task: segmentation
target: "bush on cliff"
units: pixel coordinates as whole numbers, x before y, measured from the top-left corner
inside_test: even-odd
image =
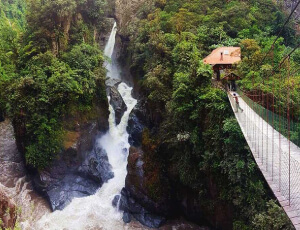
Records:
[[[48,166],[62,148],[65,127],[64,123],[70,116],[78,113],[83,114],[89,114],[96,104],[106,100],[105,91],[105,70],[103,66],[104,57],[97,43],[97,34],[105,28],[104,11],[105,1],[99,0],[83,1],[79,2],[71,0],[67,2],[58,1],[28,1],[26,8],[24,1],[14,0],[9,2],[0,0],[0,110],[0,114],[6,113],[13,121],[18,147],[25,155],[26,163],[36,168],[42,169]],[[78,32],[77,36],[73,36],[75,32]]]
[[[132,59],[132,71],[136,78],[140,80],[148,111],[150,115],[149,119],[155,127],[152,131],[153,135],[149,139],[155,139],[156,153],[161,159],[160,164],[164,164],[163,168],[168,168],[172,173],[171,178],[176,188],[184,186],[188,188],[191,194],[199,194],[194,200],[203,212],[198,212],[198,216],[204,213],[205,217],[213,225],[231,228],[242,225],[249,229],[253,228],[254,214],[266,212],[267,208],[266,203],[272,198],[248,148],[245,140],[238,125],[234,119],[229,104],[226,93],[219,89],[213,87],[211,83],[212,73],[209,66],[204,65],[201,61],[212,49],[221,46],[236,46],[247,43],[251,38],[263,46],[262,53],[266,51],[272,39],[277,35],[279,26],[285,19],[275,4],[270,0],[239,1],[235,0],[231,1],[209,0],[210,1],[185,0],[159,1],[153,5],[152,10],[148,12],[148,16],[140,20],[137,26],[137,32],[130,36],[129,52]],[[294,41],[292,23],[283,34],[286,39],[286,44],[291,45]],[[226,211],[228,218],[221,219],[222,223],[218,222],[216,213],[221,209]],[[249,60],[258,63],[260,54]],[[270,17],[279,23],[274,24]],[[278,208],[284,216],[283,210]],[[183,194],[177,194],[179,198]]]

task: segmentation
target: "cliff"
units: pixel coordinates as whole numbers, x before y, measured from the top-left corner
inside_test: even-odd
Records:
[[[0,228],[3,229],[14,228],[16,221],[17,217],[16,210],[16,206],[11,200],[5,192],[0,188]]]
[[[128,37],[135,29],[134,24],[137,23],[138,19],[139,19],[146,16],[147,14],[146,12],[150,9],[151,9],[154,3],[154,0],[115,0],[115,17],[118,25],[119,31],[119,35],[122,37]]]
[[[289,13],[292,11],[297,4],[298,1],[296,0],[284,0],[283,2],[279,1],[277,1],[280,7],[284,7],[282,8],[284,9]],[[298,6],[293,16],[296,21],[299,21],[300,19],[300,6]]]
[[[26,175],[26,171],[22,156],[18,151],[16,145],[12,126],[9,120],[0,123],[0,200],[0,227],[13,228],[17,220],[22,225],[23,229],[27,229],[35,221],[41,218],[41,216],[50,211],[49,207],[42,197],[38,196],[34,190],[30,178]],[[1,225],[1,219],[3,223]]]

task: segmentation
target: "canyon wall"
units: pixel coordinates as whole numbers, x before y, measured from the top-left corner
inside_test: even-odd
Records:
[[[125,37],[129,36],[130,33],[134,32],[135,29],[133,25],[136,23],[139,18],[147,16],[144,14],[153,6],[154,2],[154,0],[115,0],[115,18],[116,18],[119,30],[119,35],[121,35],[121,37]]]

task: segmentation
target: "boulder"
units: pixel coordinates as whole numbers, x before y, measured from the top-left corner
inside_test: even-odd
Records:
[[[83,174],[87,177],[89,177],[101,183],[106,182],[110,179],[114,177],[114,175],[112,171],[111,170],[111,166],[109,163],[107,154],[105,150],[100,147],[95,147],[95,149],[89,154],[88,155],[82,165],[80,166],[78,171]]]
[[[147,210],[132,198],[129,193],[124,187],[121,192],[121,198],[119,202],[119,210],[124,211],[123,217],[123,221],[128,224],[131,220],[131,216],[132,216],[142,224],[148,227],[153,228],[159,228],[166,220],[166,218],[152,213]]]
[[[51,167],[41,172],[34,177],[34,185],[37,190],[46,195],[50,203],[52,210],[61,210],[65,207],[76,197],[83,197],[95,194],[96,191],[106,182],[114,176],[113,172],[111,171],[111,167],[108,161],[107,153],[99,147],[95,147],[91,152],[84,154],[86,155],[77,156],[75,151],[65,152],[61,158],[54,161]]]
[[[121,95],[115,86],[111,87],[109,87],[110,103],[112,106],[115,112],[115,121],[117,125],[119,124],[124,113],[127,109],[127,107]]]
[[[118,86],[122,81],[123,80],[112,78],[107,78],[105,82],[105,84],[108,88],[111,87],[118,87]]]
[[[113,200],[112,202],[112,206],[115,207],[117,207],[120,199],[121,197],[121,195],[116,195]]]
[[[82,176],[73,174],[72,173],[68,173],[58,180],[51,178],[52,180],[45,187],[45,191],[50,202],[51,207],[53,211],[56,210],[62,210],[71,202],[73,198],[78,198],[93,195],[101,185],[92,180],[90,180]],[[43,182],[47,182],[44,179]]]
[[[30,169],[30,173],[32,178],[34,188],[41,194],[46,197],[50,204],[52,210],[61,210],[69,204],[74,197],[82,197],[92,195],[107,181],[114,176],[110,168],[111,167],[108,161],[107,153],[99,146],[96,143],[97,138],[108,130],[108,115],[104,109],[97,107],[96,110],[101,110],[98,117],[87,122],[78,123],[78,126],[72,131],[66,132],[64,143],[65,150],[60,152],[48,168],[42,170]],[[103,123],[99,121],[103,119]]]
[[[140,147],[142,143],[142,137],[143,131],[145,127],[150,127],[150,125],[148,121],[149,120],[147,116],[148,116],[146,110],[143,105],[143,100],[139,100],[137,104],[130,114],[128,122],[127,131],[129,135],[129,141],[130,145],[136,147]]]
[[[127,212],[124,212],[123,215],[122,220],[123,218],[124,223],[130,223],[131,221],[131,214]]]

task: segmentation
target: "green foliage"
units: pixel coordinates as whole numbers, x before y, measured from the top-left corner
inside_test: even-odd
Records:
[[[5,92],[3,89],[7,88],[8,80],[13,77],[16,69],[15,63],[17,59],[19,46],[18,40],[21,32],[24,29],[26,22],[24,14],[25,8],[25,2],[20,0],[8,1],[1,0],[0,3],[0,119],[6,112],[7,106],[7,102],[5,98]]]
[[[66,1],[57,0],[51,1],[32,0],[27,2],[27,12],[24,1],[15,0],[7,2],[2,0],[0,4],[0,117],[4,112],[12,119],[19,148],[25,155],[27,164],[40,169],[47,167],[56,156],[58,152],[62,150],[63,138],[65,129],[64,124],[67,117],[79,113],[90,113],[95,104],[100,103],[106,98],[104,82],[105,76],[105,70],[103,66],[103,55],[96,43],[94,33],[103,28],[105,1],[100,0]],[[71,30],[75,26],[79,31]],[[75,38],[73,32],[79,32]]]
[[[104,93],[104,79],[105,73],[102,66],[103,62],[103,57],[99,49],[85,44],[74,46],[70,52],[63,55],[64,61],[60,60],[50,52],[39,54],[31,58],[24,69],[22,70],[19,78],[14,79],[9,87],[8,99],[10,107],[10,115],[15,121],[15,128],[19,126],[21,122],[25,122],[26,135],[23,138],[25,142],[27,163],[35,167],[42,168],[46,167],[60,150],[62,147],[62,141],[63,129],[62,124],[63,118],[69,114],[74,107],[72,105],[76,104],[78,109],[84,110],[93,106],[94,99],[103,99]]]
[[[294,35],[289,36],[284,33],[285,37],[278,39],[274,46],[273,43],[275,36],[269,37],[265,37],[265,33],[261,33],[254,36],[250,39],[245,39],[241,40],[241,45],[243,57],[242,61],[237,65],[237,73],[242,79],[239,83],[242,90],[247,92],[248,95],[261,95],[262,93],[266,96],[259,102],[263,107],[270,110],[274,110],[275,116],[286,113],[288,104],[291,112],[291,132],[292,140],[296,145],[300,145],[300,132],[298,128],[300,111],[298,106],[300,101],[299,91],[300,89],[299,71],[300,67],[298,50],[291,55],[289,63],[287,60],[283,63],[282,61],[292,49],[292,48],[285,45],[293,45],[293,41],[290,41],[291,37],[296,38]],[[280,131],[283,135],[288,136],[288,131],[287,127]],[[274,126],[278,131],[278,126],[275,121]],[[287,123],[287,118],[282,120],[282,122]],[[291,29],[288,25],[287,29]],[[283,116],[287,117],[287,113]]]
[[[7,24],[12,27],[14,28],[23,29],[26,25],[25,12],[26,6],[26,2],[21,0],[14,0],[10,1],[6,0],[1,0],[0,3],[0,27],[1,27]]]
[[[31,36],[31,39],[43,53],[45,50],[44,44],[47,44],[52,50],[52,52],[56,54],[62,51],[66,51],[70,43],[75,44],[81,43],[83,41],[92,45],[95,41],[96,37],[94,37],[95,32],[104,29],[106,20],[105,21],[104,7],[107,5],[105,0],[60,0],[51,1],[53,0],[28,0],[28,12],[27,16],[28,24],[28,36]]]
[[[228,178],[229,186],[221,192],[223,198],[232,202],[235,207],[246,216],[244,218],[257,212],[265,208],[266,190],[264,187],[263,178],[261,175],[244,139],[242,133],[236,120],[232,118],[230,118],[224,121],[223,133],[224,147],[224,155],[219,166],[223,174]],[[221,188],[225,188],[225,183]]]
[[[80,99],[83,103],[91,104],[95,94],[97,94],[100,99],[105,97],[105,90],[103,82],[104,82],[105,71],[102,67],[104,59],[101,51],[97,48],[83,43],[84,44],[74,46],[70,52],[64,54],[63,58],[70,67],[76,71],[76,80],[81,87],[81,95]]]
[[[15,78],[9,87],[8,93],[8,99],[10,107],[9,113],[14,120],[15,128],[18,127],[19,122],[25,121],[26,134],[24,138],[26,149],[26,159],[28,163],[36,167],[42,168],[46,166],[58,151],[61,147],[61,142],[62,128],[59,121],[61,115],[65,113],[66,109],[66,105],[76,98],[81,92],[79,84],[74,79],[75,74],[68,65],[60,61],[49,52],[35,56],[29,63],[27,68],[23,70],[20,78]]]
[[[155,1],[155,8],[148,16],[141,19],[135,32],[131,34],[129,49],[131,56],[133,73],[140,81],[152,123],[159,131],[154,130],[155,139],[160,140],[156,145],[165,168],[171,168],[176,176],[176,183],[186,186],[201,197],[200,201],[206,199],[212,208],[225,203],[234,210],[234,229],[248,229],[256,213],[261,213],[267,210],[266,203],[270,198],[267,192],[266,185],[248,148],[237,122],[233,119],[226,93],[212,86],[211,81],[213,74],[210,66],[204,64],[202,60],[213,48],[221,46],[242,46],[243,61],[237,68],[238,74],[243,77],[243,85],[251,88],[252,76],[261,81],[273,71],[272,64],[269,56],[266,64],[261,67],[259,63],[270,47],[278,32],[279,25],[274,25],[272,19],[276,20],[281,23],[286,18],[271,0],[232,1],[208,0],[201,1],[195,0],[171,0],[169,1]],[[285,44],[293,45],[293,31],[292,26],[285,31],[275,47],[274,58],[276,66],[284,54]],[[212,192],[211,184],[216,187]],[[147,151],[146,155],[151,155],[151,151]],[[296,54],[293,58],[298,61]]]
[[[282,208],[275,203],[275,202],[271,200],[267,204],[267,209],[265,212],[258,214],[255,215],[252,225],[254,229],[276,230],[286,229],[286,230],[290,229],[294,229],[294,228],[289,221],[287,216],[283,213]]]
[[[35,121],[35,124],[28,124],[28,132],[33,134],[30,139],[27,147],[26,148],[26,162],[31,165],[38,168],[42,169],[48,166],[51,161],[55,158],[55,154],[61,150],[63,137],[62,129],[58,126],[59,122],[54,119],[49,120],[45,117],[39,117],[41,118],[34,117]],[[31,129],[34,125],[38,125],[38,129],[33,131],[33,133]]]
[[[144,152],[143,159],[144,163],[143,167],[145,180],[143,181],[143,185],[146,189],[147,193],[151,199],[157,202],[165,202],[164,199],[169,198],[170,194],[170,187],[165,175],[163,166],[162,159],[159,155],[158,149],[158,141],[150,138],[150,134],[148,129],[143,131],[142,142],[142,147]]]
[[[211,85],[212,69],[201,61],[214,47],[237,45],[242,46],[243,60],[239,65],[237,71],[243,79],[242,86],[245,90],[253,88],[252,79],[259,83],[254,88],[270,92],[270,82],[274,82],[277,94],[284,94],[284,88],[289,87],[290,82],[278,76],[287,73],[286,63],[281,71],[268,78],[286,52],[286,47],[295,43],[294,36],[295,32],[290,25],[285,29],[272,54],[267,57],[265,65],[258,65],[272,43],[286,17],[271,0],[232,1],[218,0],[156,0],[154,9],[147,5],[139,10],[137,28],[130,28],[131,33],[129,52],[132,56],[132,70],[141,83],[152,124],[157,128],[154,139],[147,131],[143,137],[143,144],[146,175],[146,187],[153,199],[161,199],[168,193],[169,185],[164,176],[164,168],[172,168],[179,184],[184,185],[203,198],[207,199],[213,206],[224,202],[234,209],[234,229],[246,229],[250,226],[257,229],[280,229],[288,226],[286,218],[281,210],[272,201],[265,205],[269,199],[266,188],[236,121],[232,117],[226,93]],[[26,12],[23,0],[0,0],[0,114],[6,111],[13,121],[17,140],[25,153],[27,163],[37,168],[46,168],[62,148],[62,142],[65,129],[64,120],[71,114],[91,111],[95,103],[105,99],[103,56],[96,44],[97,33],[105,27],[104,11],[106,0],[28,0]],[[292,101],[300,100],[298,87],[291,90]],[[292,58],[292,66],[300,65],[296,53]],[[213,183],[216,188],[212,199],[209,183]],[[282,105],[286,96],[277,102]],[[294,82],[299,82],[299,77],[293,77]],[[277,221],[273,217],[281,216]]]

